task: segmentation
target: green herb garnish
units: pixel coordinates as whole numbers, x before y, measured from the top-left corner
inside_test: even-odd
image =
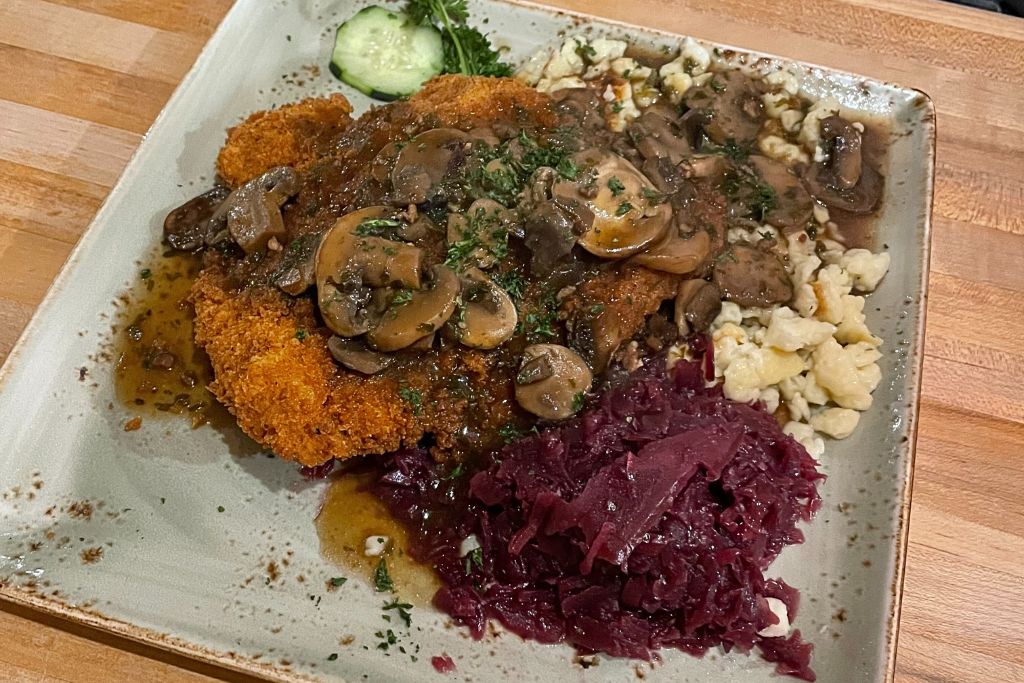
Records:
[[[467,553],[464,559],[464,566],[466,575],[470,574],[474,566],[479,569],[482,569],[483,565],[482,549],[478,547]]]
[[[388,234],[393,230],[401,226],[399,220],[378,218],[376,219],[367,219],[359,223],[354,232],[358,236],[382,236]]]
[[[306,330],[302,329],[298,329],[295,333],[295,338],[300,341],[306,340],[307,335]]]
[[[413,296],[413,290],[404,288],[397,291],[393,297],[391,303],[395,306],[400,306],[406,304],[412,300]]]
[[[414,607],[410,603],[400,602],[397,598],[383,606],[383,610],[387,611],[391,610],[395,610],[401,620],[405,623],[407,627],[411,626],[411,615],[410,610]]]
[[[475,28],[467,24],[468,12],[466,0],[409,0],[405,9],[411,20],[418,24],[433,25],[441,30],[444,52],[443,73],[461,73],[469,75],[498,76],[512,76],[512,66],[500,61],[499,54],[491,45],[487,37]]]
[[[383,555],[374,571],[373,576],[374,587],[377,592],[394,592],[394,585],[388,569],[386,558]]]
[[[607,186],[611,192],[613,197],[617,197],[625,191],[625,187],[621,181],[616,176],[612,176],[607,182]]]
[[[333,587],[339,587],[343,585],[347,582],[347,577],[334,577],[329,580],[330,585]]]
[[[525,289],[525,283],[523,277],[518,273],[511,271],[506,273],[500,273],[492,275],[492,280],[506,291],[513,300],[521,300]]]
[[[414,415],[420,415],[422,411],[422,395],[418,390],[404,386],[399,388],[398,395],[412,407]]]
[[[145,268],[140,271],[140,275],[141,279],[146,280],[150,278],[152,274],[151,269]]]
[[[336,661],[338,658],[338,654],[336,653],[332,653],[327,657],[327,661]]]
[[[624,201],[619,204],[615,214],[617,217],[621,217],[625,215],[635,207],[628,201]]]
[[[584,404],[585,400],[585,393],[582,391],[576,393],[573,397],[572,404],[572,412],[575,413],[579,412],[582,408]]]

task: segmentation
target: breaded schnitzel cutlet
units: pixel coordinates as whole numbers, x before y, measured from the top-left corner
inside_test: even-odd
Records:
[[[246,433],[281,457],[309,466],[356,455],[382,453],[426,442],[437,458],[463,458],[497,446],[509,436],[576,412],[593,384],[613,377],[610,367],[639,348],[631,339],[676,338],[675,325],[651,323],[664,302],[675,297],[683,278],[704,275],[710,257],[706,248],[680,269],[679,245],[692,246],[694,238],[673,221],[673,209],[628,159],[607,150],[629,144],[588,115],[589,102],[577,94],[554,99],[511,79],[443,75],[406,101],[374,109],[352,122],[348,103],[339,95],[256,114],[230,131],[216,167],[229,189],[212,191],[169,215],[165,230],[180,230],[183,222],[205,234],[204,269],[192,288],[196,341],[209,355],[216,377],[210,388]],[[713,196],[686,200],[700,205],[701,221],[712,228],[724,218]],[[608,201],[603,185],[613,187],[614,204],[606,216],[597,202]],[[674,212],[684,215],[694,207],[680,205]],[[637,165],[644,161],[631,149],[627,151]]]

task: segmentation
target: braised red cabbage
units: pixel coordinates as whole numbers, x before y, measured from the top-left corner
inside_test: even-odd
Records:
[[[520,636],[546,643],[568,642],[581,651],[650,660],[658,648],[674,647],[699,656],[715,645],[747,652],[756,645],[779,672],[814,681],[809,665],[811,649],[796,630],[787,637],[764,638],[756,632],[777,621],[765,599],[773,596],[786,604],[791,620],[798,609],[798,593],[780,580],[766,579],[763,572],[784,547],[804,540],[797,522],[809,520],[819,505],[817,464],[797,442],[782,433],[775,419],[760,407],[726,401],[718,388],[706,388],[700,364],[679,362],[671,372],[657,367],[643,368],[579,416],[505,447],[472,477],[452,478],[421,449],[408,449],[390,455],[375,491],[412,532],[414,557],[435,566],[444,583],[433,602],[479,638],[492,617]],[[473,535],[481,548],[462,556],[463,540]]]

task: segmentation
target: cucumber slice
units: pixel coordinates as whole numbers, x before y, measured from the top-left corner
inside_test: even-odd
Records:
[[[415,25],[406,14],[377,6],[371,6],[360,11],[340,26],[336,34],[330,69],[335,76],[373,98],[383,100],[391,100],[414,93],[428,80],[441,72],[444,61],[441,33],[435,27]]]

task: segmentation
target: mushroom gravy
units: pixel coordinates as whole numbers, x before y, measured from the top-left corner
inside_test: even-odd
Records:
[[[187,301],[192,283],[200,268],[199,259],[189,254],[167,253],[151,259],[151,265],[141,268],[138,281],[124,296],[125,306],[114,329],[115,357],[115,396],[122,405],[134,413],[151,416],[176,415],[184,417],[195,427],[213,422],[218,425],[232,424],[231,417],[209,392],[207,386],[213,378],[213,371],[205,352],[195,344],[193,336],[193,313]]]

